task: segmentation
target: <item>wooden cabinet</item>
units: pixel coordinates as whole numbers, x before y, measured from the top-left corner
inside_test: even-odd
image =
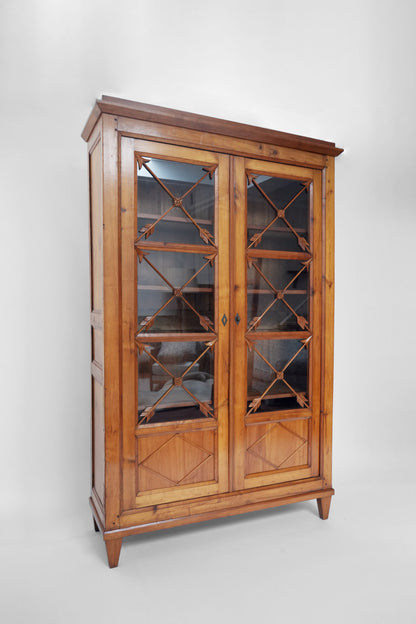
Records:
[[[334,159],[342,150],[326,142],[103,96],[95,105],[82,134],[89,148],[92,304],[92,492],[90,501],[96,529],[103,532],[110,566],[117,566],[123,536],[309,499],[317,499],[320,517],[327,518],[332,494],[331,471],[333,329],[333,201]]]

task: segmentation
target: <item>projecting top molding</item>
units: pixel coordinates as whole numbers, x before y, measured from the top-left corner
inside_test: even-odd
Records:
[[[189,129],[242,139],[265,143],[330,156],[337,156],[343,152],[342,148],[336,147],[335,143],[239,123],[153,105],[103,95],[96,103],[89,117],[81,135],[83,139],[87,141],[99,117],[103,113]]]

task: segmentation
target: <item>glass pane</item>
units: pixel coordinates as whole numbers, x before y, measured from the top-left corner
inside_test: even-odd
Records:
[[[298,331],[308,328],[309,312],[309,277],[308,266],[300,261],[295,260],[264,258],[254,258],[252,264],[247,271],[247,310],[248,328],[272,331]]]
[[[201,254],[182,253],[159,251],[150,251],[137,261],[138,281],[138,328],[153,332],[181,332],[210,331],[214,329],[214,298],[213,294],[214,270],[209,261]]]
[[[273,411],[283,409],[293,409],[308,406],[308,350],[300,340],[263,340],[253,342],[252,349],[248,349],[247,376],[248,383],[247,390],[247,411],[252,413]]]
[[[214,353],[204,342],[160,342],[144,346],[142,352],[138,354],[138,375],[139,379],[138,396],[139,422],[161,422],[213,416]]]
[[[179,242],[191,244],[203,244],[210,240],[214,243],[214,202],[215,198],[214,175],[211,180],[208,172],[204,170],[202,166],[184,163],[151,158],[139,168],[142,160],[139,161],[137,173],[138,237],[149,238],[153,241],[172,242]],[[160,216],[164,216],[159,223],[155,223]]]
[[[309,251],[306,244],[309,240],[309,195],[302,183],[298,181],[258,175],[254,181],[248,183],[247,194],[247,207],[248,239],[247,244],[262,249],[267,249],[287,251]],[[278,210],[283,211],[278,218]],[[261,191],[268,197],[268,201]],[[297,196],[296,200],[292,201]]]

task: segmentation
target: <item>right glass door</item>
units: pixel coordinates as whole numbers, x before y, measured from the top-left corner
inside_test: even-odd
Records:
[[[239,158],[234,161],[234,221],[232,229],[235,233],[233,274],[234,286],[233,312],[234,324],[232,356],[233,362],[232,396],[235,449],[233,467],[233,488],[240,489],[280,483],[316,476],[319,472],[320,375],[321,345],[322,207],[321,172],[317,170]]]

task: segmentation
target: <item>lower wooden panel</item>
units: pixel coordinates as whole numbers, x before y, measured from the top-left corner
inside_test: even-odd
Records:
[[[247,426],[246,475],[280,470],[308,465],[309,427],[309,420],[305,419]]]
[[[137,447],[136,504],[141,507],[151,504],[157,504],[162,502],[180,500],[206,495],[218,491],[216,460],[217,452],[217,435],[216,430],[211,430],[178,431],[147,435],[137,437]]]
[[[214,455],[215,449],[215,431],[198,431],[178,433],[138,438],[138,494],[145,491],[215,480],[215,473]]]

